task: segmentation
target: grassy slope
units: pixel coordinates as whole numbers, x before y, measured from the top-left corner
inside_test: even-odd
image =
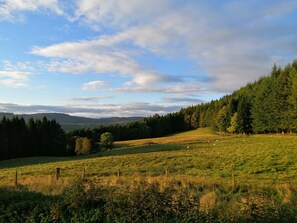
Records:
[[[201,129],[162,138],[128,141],[116,143],[117,149],[87,156],[70,158],[64,158],[40,157],[10,160],[0,162],[0,186],[4,186],[13,185],[13,177],[16,170],[20,174],[20,182],[26,184],[35,183],[41,183],[42,179],[52,179],[56,167],[62,168],[62,176],[65,178],[80,177],[84,168],[88,177],[98,177],[114,175],[119,169],[124,177],[139,176],[155,176],[164,175],[167,168],[171,175],[175,175],[193,178],[201,178],[211,180],[230,180],[234,175],[238,181],[245,182],[256,180],[256,183],[260,182],[275,181],[293,181],[297,172],[297,137],[293,135],[256,135],[252,136],[236,135],[219,135],[211,134],[208,129]],[[148,145],[148,142],[153,142],[153,145]]]

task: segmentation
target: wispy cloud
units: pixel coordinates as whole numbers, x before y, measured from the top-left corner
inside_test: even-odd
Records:
[[[0,79],[0,89],[1,87],[14,88],[27,88],[28,86],[29,85],[25,82],[27,81],[22,80],[10,79]]]
[[[155,86],[149,87],[132,87],[114,88],[109,90],[113,92],[133,93],[158,93],[177,94],[188,94],[201,92],[205,92],[209,91],[210,92],[211,91],[207,89],[202,87],[199,87],[200,84],[196,82],[193,82],[189,83],[184,83],[176,85],[165,86],[153,87]]]
[[[14,64],[10,61],[5,60],[7,61],[3,61],[3,70],[0,70],[0,87],[15,88],[24,88],[29,87],[29,77],[33,75],[33,71],[34,69],[27,63],[18,63]]]
[[[90,82],[84,83],[82,87],[83,90],[86,91],[95,91],[99,90],[104,86],[108,85],[108,83],[104,81],[92,81]]]
[[[82,115],[88,117],[119,117],[142,116],[147,116],[152,115],[156,113],[161,114],[166,114],[170,112],[174,112],[180,109],[180,106],[172,106],[138,102],[133,103],[119,104],[93,104],[89,105],[81,104],[68,104],[58,106],[44,105],[25,105],[9,103],[0,103],[0,110],[4,112],[10,112],[18,114],[46,113],[66,113],[72,115]]]
[[[179,105],[200,102],[200,98],[196,99],[194,95],[224,95],[270,72],[270,67],[275,63],[282,66],[297,57],[297,15],[297,0],[280,1],[276,0],[225,1],[165,0],[131,0],[127,1],[113,0],[71,0],[67,1],[51,0],[47,1],[37,0],[24,1],[18,0],[0,0],[0,20],[16,21],[26,17],[27,12],[56,14],[63,17],[67,26],[93,30],[89,37],[81,33],[70,40],[63,36],[64,43],[43,42],[44,46],[32,42],[29,57],[43,62],[12,63],[8,61],[0,69],[0,87],[25,87],[29,85],[31,75],[38,72],[49,78],[55,73],[67,73],[64,78],[68,80],[70,74],[85,74],[83,79],[75,78],[75,86],[80,85],[75,94],[87,95],[102,90],[115,97],[119,93],[127,93],[127,101],[133,102],[133,96],[141,97],[143,93],[154,93],[154,100],[167,105],[141,104],[102,105],[98,107],[93,103],[104,98],[84,97],[73,98],[73,102],[90,103],[89,107],[78,105],[69,105],[70,110],[66,110],[66,105],[55,108],[37,106],[36,109],[52,110],[96,114],[100,115],[121,113],[128,116],[131,108],[131,113],[150,114],[154,112],[172,111]],[[180,64],[186,67],[189,63],[191,68],[179,68]],[[137,105],[144,110],[137,110]],[[60,74],[54,77],[62,78]],[[85,83],[87,79],[92,81]],[[115,98],[111,101],[120,100]]]
[[[31,52],[33,54],[51,58],[59,58],[59,60],[52,61],[47,66],[50,71],[56,71],[70,73],[84,73],[91,72],[100,74],[105,73],[116,73],[123,76],[132,78],[132,79],[124,84],[130,86],[137,85],[146,86],[161,82],[180,82],[181,78],[164,74],[142,67],[133,57],[134,53],[133,49],[131,50],[122,49],[116,46],[119,40],[109,40],[104,37],[93,40],[76,42],[68,42],[45,47],[34,47]]]
[[[297,35],[294,29],[296,23],[287,26],[283,23],[275,22],[284,19],[287,14],[297,9],[296,1],[291,0],[286,2],[273,1],[269,4],[261,3],[254,1],[243,2],[231,1],[213,7],[209,4],[193,1],[187,1],[182,4],[177,1],[152,1],[144,1],[132,0],[128,2],[117,1],[87,0],[81,0],[76,2],[75,15],[75,20],[82,20],[93,27],[109,29],[111,34],[101,36],[93,40],[74,42],[67,42],[44,47],[36,47],[32,49],[32,54],[59,59],[49,64],[49,70],[76,73],[90,72],[101,73],[107,72],[131,77],[131,81],[125,82],[126,88],[131,87],[131,91],[137,91],[141,88],[148,90],[147,86],[162,82],[182,82],[182,74],[178,77],[164,74],[155,70],[146,68],[137,60],[137,56],[141,53],[149,52],[155,55],[169,57],[184,57],[194,62],[211,80],[213,90],[224,92],[229,92],[248,82],[256,80],[259,76],[267,74],[271,65],[275,62],[280,63],[284,61],[288,62],[291,58],[285,58],[289,51],[291,55],[297,55],[297,50],[286,46],[296,43]],[[141,87],[133,88],[134,84]]]
[[[0,77],[6,77],[18,80],[26,80],[29,78],[27,77],[33,74],[31,72],[27,72],[13,71],[0,71]]]
[[[110,99],[115,97],[112,96],[98,96],[94,97],[78,97],[68,98],[64,100],[71,101],[75,101],[90,102],[97,102],[102,100],[103,99]]]
[[[156,17],[166,11],[170,5],[171,1],[167,0],[155,0],[145,1],[133,0],[125,1],[111,0],[107,1],[101,0],[77,0],[73,20],[77,20],[81,21],[95,29],[108,28],[114,27],[121,28],[126,28],[132,25],[137,25],[149,22],[152,18]]]
[[[29,79],[28,77],[33,74],[30,72],[12,71],[0,71],[0,87],[15,88],[24,88],[29,87],[28,83]]]
[[[161,100],[167,103],[193,103],[195,104],[204,102],[204,100],[197,98],[181,97],[165,97],[161,98]]]
[[[45,10],[51,11],[59,15],[63,15],[63,10],[59,7],[58,0],[45,0],[47,1],[41,0],[4,0],[0,2],[0,21],[3,20],[14,21],[18,20],[22,20],[24,17],[22,13],[22,12],[26,11],[30,11]]]

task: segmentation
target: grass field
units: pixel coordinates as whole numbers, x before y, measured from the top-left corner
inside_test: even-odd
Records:
[[[15,172],[18,171],[18,183],[27,186],[32,190],[45,191],[51,193],[56,189],[44,190],[45,186],[57,185],[55,178],[55,171],[57,167],[61,168],[61,176],[58,187],[63,187],[72,179],[81,177],[84,171],[86,177],[99,181],[111,181],[120,171],[121,179],[130,181],[139,178],[155,179],[161,181],[168,177],[200,183],[245,183],[257,185],[288,183],[297,182],[297,137],[293,135],[222,135],[212,134],[209,129],[200,129],[192,131],[161,138],[116,142],[116,149],[85,156],[56,158],[58,157],[38,157],[0,161],[0,187],[8,187],[14,185]]]
[[[297,135],[234,135],[212,134],[209,129],[200,129],[161,138],[117,142],[115,149],[86,156],[72,157],[38,157],[0,161],[0,222],[136,222],[260,222],[297,222]],[[61,168],[61,177],[56,181],[55,172],[57,167]],[[16,170],[18,174],[18,187],[14,186]],[[85,178],[81,181],[83,173]],[[22,213],[17,215],[13,213]]]

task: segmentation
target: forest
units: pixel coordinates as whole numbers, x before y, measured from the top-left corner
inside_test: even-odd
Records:
[[[0,160],[10,158],[30,156],[57,156],[74,155],[76,137],[87,137],[90,141],[93,148],[99,140],[101,133],[110,132],[116,141],[159,137],[175,133],[202,127],[209,127],[216,132],[226,132],[238,134],[285,133],[290,133],[297,132],[297,60],[295,60],[283,68],[274,65],[271,71],[268,75],[261,78],[253,83],[249,83],[245,86],[236,91],[217,100],[182,109],[178,112],[164,115],[155,115],[144,119],[126,124],[103,125],[97,128],[77,130],[65,133],[56,121],[49,121],[45,118],[41,120],[34,121],[32,118],[26,123],[24,119],[16,117],[10,120],[4,117],[0,123]]]
[[[0,123],[0,160],[20,157],[35,156],[58,156],[71,155],[71,151],[67,151],[67,138],[65,132],[61,128],[59,124],[54,120],[49,121],[45,118],[42,120],[36,120],[31,119],[26,123],[24,119],[22,118],[15,117],[11,119],[7,119],[4,117]]]
[[[282,69],[274,65],[270,74],[261,78],[253,83],[249,83],[244,87],[236,91],[217,100],[182,109],[178,112],[161,116],[157,114],[139,121],[130,123],[126,125],[111,125],[93,129],[84,129],[75,131],[71,134],[87,137],[93,139],[97,137],[96,135],[101,132],[110,132],[115,136],[115,140],[125,140],[158,137],[174,133],[202,127],[211,127],[214,132],[225,132],[242,134],[265,133],[286,133],[297,132],[297,59]]]

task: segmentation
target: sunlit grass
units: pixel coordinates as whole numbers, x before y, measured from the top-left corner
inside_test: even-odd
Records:
[[[262,185],[291,183],[296,181],[297,165],[297,137],[293,135],[255,135],[251,136],[241,135],[220,135],[212,134],[209,129],[201,129],[161,138],[128,141],[116,143],[116,149],[93,154],[88,156],[55,158],[56,157],[38,157],[0,161],[0,187],[13,186],[15,173],[18,170],[18,182],[23,185],[30,186],[33,190],[42,191],[42,186],[47,187],[57,184],[55,178],[55,170],[58,166],[61,170],[60,186],[55,186],[57,191],[64,185],[72,179],[82,177],[84,172],[86,177],[102,182],[106,182],[120,174],[121,178],[131,182],[134,178],[157,179],[161,181],[167,181],[169,177],[183,179],[184,182],[209,183],[216,183],[232,184],[232,182]]]

